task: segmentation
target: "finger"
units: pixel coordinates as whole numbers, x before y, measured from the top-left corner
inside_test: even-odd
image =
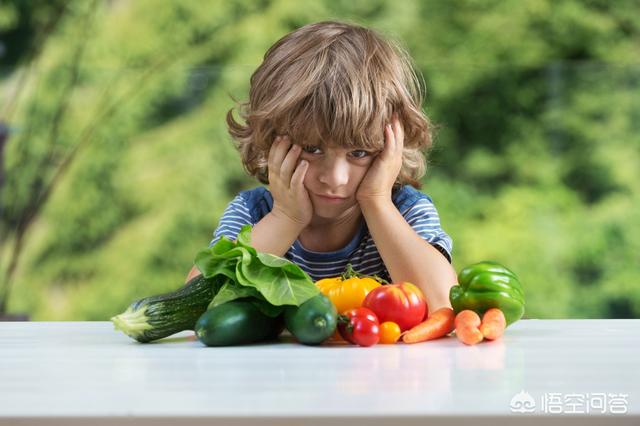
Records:
[[[269,151],[268,158],[268,165],[270,169],[272,165],[274,165],[274,158],[276,150],[280,142],[281,138],[280,136],[277,136],[272,143],[272,144]]]
[[[293,172],[296,167],[301,150],[300,146],[294,143],[291,148],[288,152],[284,159],[280,168],[280,177],[288,186],[290,182]]]
[[[396,114],[393,126],[395,130],[394,133],[396,141],[396,147],[398,151],[402,151],[404,143],[404,130],[401,122]]]
[[[302,160],[298,165],[295,170],[292,176],[291,181],[291,188],[298,188],[302,187],[306,173],[308,169],[308,163],[306,160]]]
[[[273,169],[279,173],[283,161],[289,150],[291,143],[288,137],[284,136],[280,140],[275,150],[273,160]]]
[[[389,159],[392,154],[394,150],[395,144],[395,140],[392,129],[390,124],[385,126],[385,146],[381,156],[384,159]]]
[[[390,155],[391,155],[397,151],[398,141],[393,122],[392,122],[390,126],[390,133],[391,139],[390,137],[391,142],[390,151]]]
[[[271,146],[269,153],[268,160],[268,179],[270,184],[274,184],[276,180],[279,180],[279,166],[276,162],[275,157],[280,145],[282,144],[282,139],[279,135],[274,141]]]

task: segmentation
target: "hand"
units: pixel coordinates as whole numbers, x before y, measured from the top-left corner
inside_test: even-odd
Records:
[[[308,192],[303,184],[304,178],[308,169],[308,162],[304,160],[297,162],[301,152],[301,146],[292,143],[287,136],[282,137],[278,136],[273,143],[270,149],[268,161],[268,170],[269,188],[274,200],[272,214],[292,221],[297,225],[304,227],[311,221],[313,212],[312,204]]]
[[[401,124],[395,112],[392,117],[392,123],[385,126],[385,146],[383,150],[374,160],[360,184],[356,193],[356,198],[359,203],[375,202],[381,200],[391,200],[393,186],[400,172],[402,165],[402,161],[404,137],[404,132]]]

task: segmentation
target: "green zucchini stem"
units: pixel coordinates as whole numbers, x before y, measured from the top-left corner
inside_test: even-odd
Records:
[[[146,331],[153,327],[148,323],[149,317],[145,316],[147,305],[144,304],[134,311],[131,306],[124,312],[111,318],[111,320],[114,324],[115,329],[123,332],[133,338],[136,339]]]

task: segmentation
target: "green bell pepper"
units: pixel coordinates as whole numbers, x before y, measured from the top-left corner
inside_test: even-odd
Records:
[[[518,279],[512,271],[497,262],[489,261],[484,261],[464,267],[458,275],[458,285],[451,287],[449,297],[455,313],[468,309],[474,311],[481,316],[490,308],[498,308],[504,313],[507,326],[521,318],[524,312],[524,292]]]

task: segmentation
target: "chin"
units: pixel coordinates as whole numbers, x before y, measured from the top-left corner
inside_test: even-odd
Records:
[[[353,203],[344,203],[343,205],[339,205],[313,204],[314,214],[319,217],[328,219],[332,218],[336,218],[342,215],[348,210],[353,207]]]
[[[324,218],[333,218],[339,216],[341,212],[342,214],[343,209],[338,209],[334,207],[333,208],[325,206],[314,206],[314,214],[319,217]]]

